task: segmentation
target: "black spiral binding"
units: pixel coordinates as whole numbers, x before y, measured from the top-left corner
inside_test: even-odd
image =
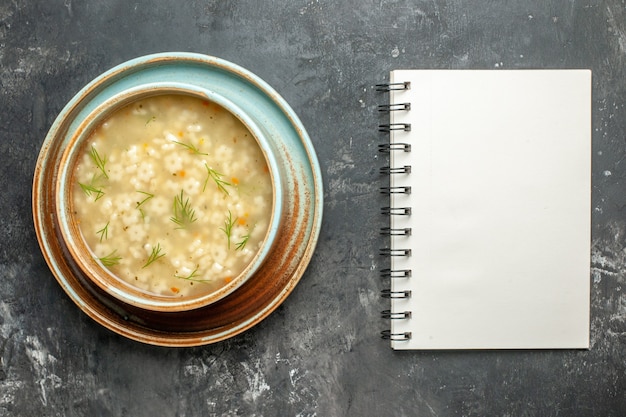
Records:
[[[384,248],[380,249],[380,254],[383,256],[410,256],[411,254],[411,249],[397,249]]]
[[[379,124],[379,131],[382,132],[390,132],[396,130],[407,131],[405,132],[411,131],[411,124],[405,123],[391,123],[389,124]]]
[[[382,167],[380,169],[380,173],[384,175],[399,174],[406,173],[410,173],[411,171],[411,166],[406,165],[402,167],[392,167],[388,166]]]
[[[381,337],[386,340],[392,340],[405,341],[411,339],[411,332],[393,333],[392,334],[390,330],[385,330],[381,332]]]
[[[381,312],[381,314],[382,318],[389,319],[403,319],[410,318],[412,313],[411,311],[395,312],[397,313],[395,313],[390,310],[385,310]]]
[[[398,103],[396,104],[386,104],[378,105],[378,111],[388,113],[392,111],[405,110],[410,110],[412,104],[408,103]]]
[[[385,153],[389,153],[393,151],[399,151],[410,152],[411,150],[411,145],[407,143],[395,143],[393,144],[388,143],[384,144],[379,144],[378,148],[380,152]]]
[[[408,269],[402,270],[401,270],[382,269],[380,273],[381,277],[386,278],[406,278],[411,277],[412,273],[412,271]]]
[[[411,207],[382,207],[380,212],[384,215],[389,215],[387,216],[396,215],[410,215],[411,213]]]
[[[385,227],[380,229],[380,234],[384,235],[393,236],[406,236],[411,235],[413,229],[409,228],[396,228],[396,229],[388,227]]]
[[[411,147],[410,143],[385,143],[378,146],[380,153],[405,152],[411,152]],[[403,270],[381,269],[380,274],[381,278],[398,279],[411,278],[412,271],[408,269]],[[378,128],[379,132],[388,133],[395,131],[402,131],[407,132],[411,131],[411,125],[407,123],[389,123],[387,124],[379,124]],[[410,111],[411,103],[398,103],[378,105],[378,111],[386,113],[401,111]],[[410,82],[377,84],[376,91],[386,92],[410,89]],[[388,299],[405,299],[411,297],[411,290],[400,290],[382,289],[381,296]],[[386,216],[406,216],[411,215],[411,207],[383,207],[380,212]],[[380,168],[381,175],[398,175],[411,173],[411,166],[406,165],[401,167],[384,166]],[[383,339],[395,341],[405,341],[411,339],[411,332],[392,333],[391,330],[385,330],[380,333]],[[412,232],[411,228],[399,228],[383,227],[380,231],[380,235],[393,236],[409,236]],[[382,319],[399,320],[408,319],[412,316],[410,311],[395,312],[390,310],[385,310],[381,312]],[[380,187],[380,192],[387,195],[398,194],[411,194],[411,186],[393,186],[391,187]],[[399,249],[383,248],[379,250],[381,256],[392,257],[401,256],[411,256],[411,249]]]
[[[411,291],[409,290],[393,291],[389,289],[384,289],[380,292],[383,298],[396,299],[403,299],[410,298],[411,296]]]
[[[397,187],[380,187],[380,192],[383,194],[388,194],[386,195],[395,194],[410,194],[411,192],[411,187],[409,186],[399,186]]]
[[[376,84],[376,91],[382,92],[386,92],[398,90],[406,90],[410,89],[410,82],[403,82],[399,83],[388,83]]]

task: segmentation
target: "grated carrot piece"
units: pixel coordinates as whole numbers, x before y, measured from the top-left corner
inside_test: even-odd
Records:
[[[172,292],[176,294],[180,292],[180,289],[176,287],[172,287],[170,288]]]

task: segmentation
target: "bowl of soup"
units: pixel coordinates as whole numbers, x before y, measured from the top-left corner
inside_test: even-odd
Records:
[[[282,220],[282,172],[274,147],[260,127],[243,111],[226,97],[209,90],[179,82],[159,82],[142,85],[114,94],[80,120],[60,159],[56,184],[56,215],[61,239],[77,268],[107,294],[133,306],[158,311],[176,311],[200,308],[224,298],[252,278],[271,250]]]
[[[60,111],[42,143],[33,175],[32,203],[34,230],[44,259],[62,289],[84,313],[107,328],[133,340],[161,346],[199,346],[227,339],[255,326],[271,314],[296,287],[311,260],[320,233],[323,209],[323,181],[314,146],[298,116],[279,93],[253,72],[218,57],[186,52],[165,52],[135,58],[115,66],[94,78],[74,95]]]

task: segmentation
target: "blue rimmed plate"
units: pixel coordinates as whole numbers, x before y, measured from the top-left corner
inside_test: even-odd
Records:
[[[72,98],[54,122],[42,146],[34,175],[33,192],[33,211],[35,227],[42,252],[53,274],[66,293],[82,310],[100,324],[121,335],[145,343],[164,346],[194,346],[214,343],[236,335],[258,324],[282,303],[298,283],[311,259],[321,228],[323,197],[321,172],[314,149],[306,131],[294,112],[280,95],[257,76],[234,64],[218,58],[193,53],[163,53],[138,58],[119,65],[98,77]],[[73,261],[58,232],[59,219],[55,218],[55,182],[62,153],[84,118],[109,99],[125,91],[145,84],[184,82],[226,97],[240,108],[263,129],[268,139],[273,142],[285,167],[284,202],[285,208],[278,238],[265,262],[250,280],[224,299],[202,308],[179,312],[157,312],[132,306],[112,297],[94,284]]]

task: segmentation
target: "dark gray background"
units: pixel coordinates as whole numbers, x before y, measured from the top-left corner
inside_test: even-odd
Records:
[[[626,414],[626,297],[626,192],[624,188],[626,137],[626,8],[624,0],[588,1],[476,1],[294,0],[272,1],[163,0],[0,0],[0,183],[0,416],[512,416],[622,416]],[[37,155],[47,131],[61,108],[82,86],[107,69],[135,56],[164,51],[192,51],[215,55],[248,68],[271,84],[299,114],[315,145],[324,178],[325,215],[317,249],[299,285],[284,304],[258,326],[223,343],[198,348],[172,349],[148,346],[122,338],[92,321],[69,300],[49,271],[37,246],[31,215],[31,182]],[[581,351],[393,352],[378,332],[389,325],[378,314],[388,304],[377,295],[386,284],[378,276],[387,261],[376,254],[385,241],[377,233],[386,220],[378,212],[384,201],[377,189],[386,182],[377,172],[384,162],[376,148],[385,138],[378,133],[376,105],[386,98],[374,91],[375,83],[386,80],[389,70],[398,67],[433,68],[589,68],[593,70],[593,188],[591,350]]]

